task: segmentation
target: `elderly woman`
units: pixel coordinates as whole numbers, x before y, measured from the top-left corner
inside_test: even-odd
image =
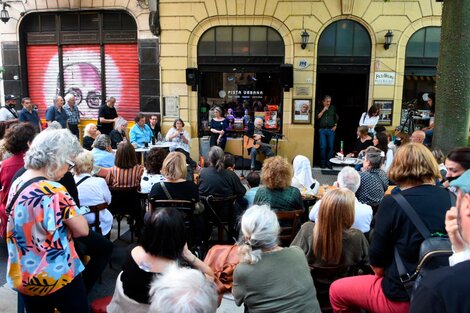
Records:
[[[75,174],[74,179],[77,187],[80,204],[87,207],[94,206],[104,203],[111,204],[111,194],[105,180],[100,177],[93,177],[91,174],[94,162],[93,155],[90,151],[84,150],[75,159],[75,165],[74,170]],[[104,209],[99,212],[100,227],[104,236],[106,236],[111,230],[113,219],[112,215],[108,209]],[[95,222],[95,213],[88,213],[84,215],[90,225]]]
[[[294,175],[292,179],[291,185],[299,189],[303,194],[310,195],[316,195],[320,186],[319,182],[314,179],[312,175],[312,167],[308,158],[301,155],[299,155],[294,158],[293,165]]]
[[[4,137],[4,141],[5,149],[11,153],[11,156],[0,163],[0,186],[2,186],[0,193],[0,237],[5,238],[5,234],[7,221],[7,216],[5,211],[9,192],[13,177],[18,170],[24,166],[24,156],[36,134],[33,126],[28,123],[22,123],[18,124],[14,124],[8,128]]]
[[[113,149],[117,149],[117,146],[120,142],[129,140],[128,139],[126,134],[126,130],[128,125],[128,121],[121,117],[117,117],[115,122],[114,125],[114,129],[110,132],[109,136],[111,140],[111,146]]]
[[[381,203],[377,213],[374,234],[369,251],[370,264],[376,275],[365,275],[340,279],[332,284],[330,290],[330,298],[334,311],[350,312],[362,309],[369,312],[408,312],[410,301],[408,294],[400,280],[394,257],[395,248],[401,258],[406,269],[412,272],[416,269],[419,257],[419,251],[423,238],[418,231],[403,209],[393,197],[385,197]],[[451,199],[446,189],[435,186],[435,178],[439,176],[438,165],[429,150],[422,144],[409,143],[398,150],[389,172],[389,178],[397,184],[401,190],[400,194],[405,198],[431,233],[446,233],[444,221],[446,212],[451,207]]]
[[[361,267],[367,263],[368,249],[369,245],[365,237],[361,231],[351,228],[354,221],[354,211],[355,197],[353,192],[344,188],[340,188],[329,191],[325,194],[322,199],[316,223],[308,222],[302,225],[301,229],[292,242],[290,246],[299,246],[305,253],[309,264],[323,266],[337,266],[342,265],[350,267],[353,266]]]
[[[385,155],[384,152],[377,148],[373,147],[368,147],[365,152],[365,157],[360,174],[361,178],[361,183],[356,193],[359,202],[373,206],[377,205],[381,202],[388,187],[388,179],[386,173],[381,169]]]
[[[161,148],[152,148],[148,153],[145,160],[145,170],[142,176],[140,184],[140,188],[142,193],[149,193],[155,183],[158,183],[165,180],[165,177],[161,173],[161,169],[164,161],[167,155],[166,149]]]
[[[130,250],[125,259],[121,272],[116,281],[116,286],[112,301],[108,307],[108,312],[122,313],[126,312],[139,313],[149,312],[149,308],[150,298],[149,294],[151,282],[159,277],[170,265],[179,264],[184,262],[206,274],[213,278],[213,271],[187,249],[184,221],[180,212],[171,208],[163,208],[156,211],[147,213],[144,219],[144,225],[142,233],[137,246]]]
[[[217,106],[213,108],[214,116],[210,121],[209,126],[211,134],[210,141],[210,146],[218,146],[224,150],[225,148],[227,138],[226,135],[226,130],[228,127],[228,122],[223,115],[222,108]]]
[[[243,215],[241,222],[242,237],[239,249],[239,263],[234,272],[232,292],[238,307],[243,303],[249,312],[279,312],[312,313],[321,312],[316,296],[316,292],[305,255],[300,248],[296,247],[283,248],[278,245],[278,236],[280,229],[276,214],[267,206],[255,206],[247,210]]]
[[[7,246],[8,250],[7,281],[10,286],[19,292],[28,312],[54,312],[54,308],[64,312],[88,312],[88,302],[82,275],[79,274],[85,269],[77,254],[72,237],[87,236],[89,231],[85,218],[78,213],[78,208],[63,186],[56,182],[74,165],[71,161],[82,149],[76,137],[67,130],[53,130],[39,133],[24,156],[26,171],[11,185],[7,210],[10,216],[7,228]]]
[[[101,134],[99,130],[97,128],[96,124],[92,123],[90,123],[85,126],[84,130],[83,141],[83,148],[88,150],[92,150],[92,146],[96,138]]]
[[[261,174],[261,178],[263,186],[260,187],[255,195],[254,204],[269,204],[274,211],[291,211],[301,209],[303,210],[303,203],[299,189],[290,185],[293,177],[293,171],[292,167],[284,157],[276,156],[265,160],[262,167]]]
[[[93,146],[92,152],[94,159],[94,165],[101,167],[109,168],[113,166],[115,162],[115,156],[112,150],[111,141],[108,135],[102,134],[95,139]]]
[[[111,169],[111,181],[110,186],[114,188],[123,188],[136,187],[140,186],[140,183],[144,168],[143,166],[139,164],[133,145],[127,142],[119,145],[119,146],[116,152],[115,164]]]

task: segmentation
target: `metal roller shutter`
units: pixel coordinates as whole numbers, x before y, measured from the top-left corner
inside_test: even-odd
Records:
[[[39,46],[27,46],[26,52],[27,58],[28,82],[29,89],[28,94],[32,101],[32,103],[38,106],[39,114],[44,119],[47,106],[53,105],[53,99],[56,94],[59,87],[59,71],[58,48],[56,45],[41,45]]]
[[[139,98],[139,76],[138,53],[137,44],[105,44],[106,94],[108,98],[112,96],[116,97],[116,109],[119,115],[128,120],[133,120],[136,115],[140,110]]]

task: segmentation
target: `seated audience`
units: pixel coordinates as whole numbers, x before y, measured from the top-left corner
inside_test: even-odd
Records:
[[[254,199],[257,191],[258,191],[260,184],[260,176],[258,172],[253,171],[248,174],[246,178],[248,185],[249,188],[244,197],[247,201],[248,208],[249,207],[251,207],[254,203]]]
[[[115,188],[123,188],[140,187],[140,183],[144,168],[143,166],[139,164],[133,145],[128,142],[119,145],[116,154],[115,163],[111,170],[111,180],[110,187]]]
[[[436,148],[431,151],[435,159],[438,164],[441,177],[440,177],[439,181],[442,185],[445,181],[446,183],[447,168],[446,168],[444,163],[445,161],[445,157],[443,153],[439,148]]]
[[[111,147],[111,141],[108,135],[100,134],[95,140],[93,144],[93,149],[91,150],[93,155],[94,161],[94,165],[102,167],[109,168],[113,166],[115,162],[115,155]]]
[[[117,149],[117,145],[121,142],[124,141],[128,141],[128,139],[126,133],[128,123],[125,119],[121,117],[117,117],[115,122],[114,124],[114,128],[109,134],[109,136],[111,140],[111,145],[112,149]]]
[[[152,148],[147,154],[145,161],[145,169],[141,179],[140,186],[141,193],[149,193],[151,189],[154,184],[165,180],[165,177],[161,173],[161,169],[164,161],[167,155],[166,149],[160,148]]]
[[[447,156],[445,162],[445,166],[447,170],[446,178],[448,182],[443,185],[448,187],[450,182],[456,179],[462,175],[466,170],[470,169],[470,147],[464,147],[462,148],[457,148],[451,151]],[[456,189],[451,186],[450,185],[449,190],[456,194]]]
[[[423,144],[426,136],[425,132],[421,130],[416,130],[411,134],[410,141],[414,143],[418,143]]]
[[[303,204],[300,190],[290,185],[292,180],[293,174],[292,166],[288,163],[286,159],[280,156],[276,156],[265,160],[262,167],[261,174],[262,185],[257,192],[254,199],[254,204],[268,204],[274,211],[292,211],[302,209],[303,211]]]
[[[396,137],[394,143],[397,149],[401,146],[406,144],[410,143],[410,138],[409,134],[398,131],[398,132],[396,135]]]
[[[373,214],[372,208],[369,205],[361,203],[355,196],[354,205],[354,223],[351,227],[359,230],[364,233],[369,232]],[[361,183],[361,179],[359,173],[351,167],[344,167],[338,174],[336,185],[340,188],[345,188],[355,193],[358,189]],[[309,219],[314,222],[318,219],[318,214],[322,200],[318,200],[313,207],[309,214]]]
[[[344,188],[340,188],[329,191],[323,196],[320,207],[318,217],[315,222],[307,222],[302,225],[301,229],[292,242],[290,246],[298,246],[303,250],[307,258],[308,263],[312,265],[325,266],[344,266],[360,268],[364,266],[368,261],[368,249],[369,245],[367,240],[361,231],[351,227],[354,221],[354,206],[355,198],[353,192]]]
[[[428,275],[421,280],[419,288],[413,294],[413,298],[411,303],[410,312],[415,313],[467,312],[470,312],[470,301],[465,291],[468,287],[468,278],[470,274],[470,249],[468,248],[470,240],[470,171],[468,170],[458,178],[450,183],[452,187],[457,188],[457,206],[450,209],[446,214],[446,227],[452,246],[454,253],[449,259],[450,267],[443,267],[432,272],[432,275]]]
[[[8,197],[8,196],[13,177],[18,170],[24,166],[24,156],[36,134],[35,128],[29,123],[12,124],[6,131],[4,138],[4,145],[6,150],[11,153],[11,156],[0,162],[0,187],[1,185],[0,194],[0,237],[5,238],[6,227],[8,218],[6,212],[5,213]]]
[[[357,135],[357,140],[353,148],[353,152],[349,153],[346,157],[358,157],[359,152],[363,151],[364,150],[370,146],[373,146],[373,140],[370,136],[368,132],[368,130],[369,130],[367,126],[359,126],[356,133]]]
[[[111,202],[111,194],[105,180],[100,177],[93,177],[91,174],[94,162],[93,155],[90,151],[84,149],[75,159],[75,165],[74,170],[75,174],[74,178],[78,191],[80,205],[85,207],[94,206],[105,203],[110,204]],[[111,213],[108,209],[104,209],[99,212],[100,227],[104,236],[105,236],[110,232],[113,221],[113,217]],[[90,225],[95,222],[95,216],[94,212],[90,212],[84,215]]]
[[[385,156],[382,168],[387,173],[393,161],[393,158],[394,154],[392,149],[389,149],[388,145],[389,143],[387,134],[383,132],[380,132],[375,134],[373,142],[374,146],[384,152]]]
[[[153,133],[149,126],[145,122],[145,116],[140,112],[135,118],[135,124],[130,130],[129,135],[130,139],[130,143],[134,145],[137,148],[141,148],[151,143],[151,140],[153,136]]]
[[[192,313],[196,312],[203,313],[216,313],[217,309],[217,291],[214,282],[205,277],[204,274],[197,270],[186,268],[179,268],[172,265],[167,269],[163,275],[155,279],[151,286],[150,293],[152,295],[149,313]]]
[[[344,278],[333,282],[330,288],[330,300],[335,312],[348,312],[362,309],[369,312],[408,312],[410,304],[408,294],[400,280],[394,257],[395,248],[402,259],[405,268],[413,272],[417,266],[419,255],[419,251],[423,238],[402,208],[393,196],[388,196],[383,199],[377,212],[373,238],[369,250],[370,263],[375,274]],[[389,172],[389,176],[401,189],[400,193],[409,203],[431,233],[445,233],[444,221],[446,212],[451,207],[451,200],[448,190],[435,186],[435,178],[439,176],[438,166],[430,151],[422,144],[410,143],[399,148]]]
[[[305,255],[298,247],[281,248],[278,244],[278,236],[280,229],[276,214],[267,205],[263,206],[254,205],[243,214],[241,221],[242,236],[239,249],[239,263],[234,271],[232,292],[235,299],[235,303],[239,306],[243,303],[249,312],[296,312],[315,313],[321,311],[316,296],[316,292]]]
[[[381,168],[385,156],[384,152],[374,147],[369,147],[365,153],[365,157],[360,174],[361,179],[359,188],[356,192],[357,199],[362,203],[373,206],[378,205],[383,198],[386,190],[388,189],[388,179],[386,173]]]
[[[224,168],[229,170],[234,171],[235,169],[235,160],[234,155],[228,152],[225,152],[224,155]]]
[[[186,244],[186,235],[183,217],[180,212],[171,208],[163,208],[152,212],[148,212],[144,219],[144,225],[138,245],[128,251],[123,264],[121,272],[117,278],[114,294],[111,302],[107,308],[108,312],[124,312],[125,309],[133,313],[148,312],[150,301],[150,290],[151,284],[155,277],[158,280],[168,267],[172,265],[178,265],[184,262],[190,266],[199,270],[211,277],[215,276],[211,269],[189,251]]]
[[[7,280],[9,287],[17,291],[28,312],[53,312],[56,308],[62,312],[89,312],[88,303],[84,280],[81,274],[85,268],[76,252],[74,239],[89,235],[89,229],[85,218],[80,214],[79,209],[65,188],[58,181],[73,166],[71,162],[82,149],[76,137],[67,130],[51,130],[39,134],[32,142],[24,158],[26,170],[12,184],[10,190],[11,196],[7,205],[7,212],[10,216],[7,227],[7,247],[8,251]]]
[[[318,181],[313,178],[312,173],[312,169],[310,161],[307,157],[301,155],[297,155],[293,161],[293,166],[294,174],[291,185],[299,189],[301,193],[312,196],[317,194],[320,185]]]
[[[96,138],[101,134],[99,130],[97,128],[96,124],[92,123],[90,123],[85,126],[84,130],[83,141],[83,148],[88,150],[92,150],[92,146]]]

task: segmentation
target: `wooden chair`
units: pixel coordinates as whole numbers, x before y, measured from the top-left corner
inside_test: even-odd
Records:
[[[174,208],[181,212],[184,216],[185,224],[190,223],[192,218],[195,207],[195,203],[193,201],[185,200],[174,200],[176,199],[168,200],[157,200],[153,198],[149,199],[150,208],[150,212],[154,212],[157,208],[169,207]]]
[[[357,275],[357,272],[354,267],[350,267],[345,265],[333,266],[327,266],[309,265],[310,269],[311,275],[313,279],[316,291],[317,298],[319,302],[321,311],[324,313],[333,311],[331,305],[329,298],[329,289],[331,284],[336,280],[344,277]]]
[[[205,212],[206,222],[211,230],[213,225],[217,224],[218,238],[218,243],[223,243],[223,235],[225,230],[227,237],[228,241],[233,243],[237,241],[235,231],[235,222],[236,218],[235,209],[235,202],[238,196],[237,195],[233,195],[225,197],[221,197],[211,195],[204,197],[202,196],[200,197],[204,204],[206,209]]]
[[[283,247],[288,247],[294,238],[297,233],[298,229],[298,222],[302,214],[302,210],[296,210],[294,211],[277,211],[276,214],[279,222],[281,226],[280,231],[279,239]]]
[[[95,219],[94,223],[90,224],[89,226],[93,228],[94,226],[95,231],[102,235],[102,230],[100,226],[101,221],[100,220],[100,211],[108,208],[108,204],[106,203],[102,203],[97,205],[91,206],[89,206],[90,212],[90,213],[94,214],[95,218]]]
[[[123,217],[127,215],[128,219],[129,229],[131,233],[131,242],[135,241],[134,240],[134,235],[137,230],[139,232],[143,223],[143,213],[141,209],[141,205],[140,198],[138,191],[138,187],[127,187],[123,188],[110,188],[112,196],[112,200],[110,206],[109,206],[111,213],[115,216],[118,223],[118,240],[120,237],[120,224]]]

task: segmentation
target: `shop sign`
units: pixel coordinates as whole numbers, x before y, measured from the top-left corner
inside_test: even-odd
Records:
[[[299,69],[304,69],[308,67],[309,65],[309,63],[307,59],[300,59],[298,65]]]
[[[251,90],[228,90],[227,93],[228,96],[243,95],[263,95],[263,91]]]
[[[394,85],[395,83],[395,77],[396,73],[394,72],[376,72],[375,75],[374,84],[377,85]]]

